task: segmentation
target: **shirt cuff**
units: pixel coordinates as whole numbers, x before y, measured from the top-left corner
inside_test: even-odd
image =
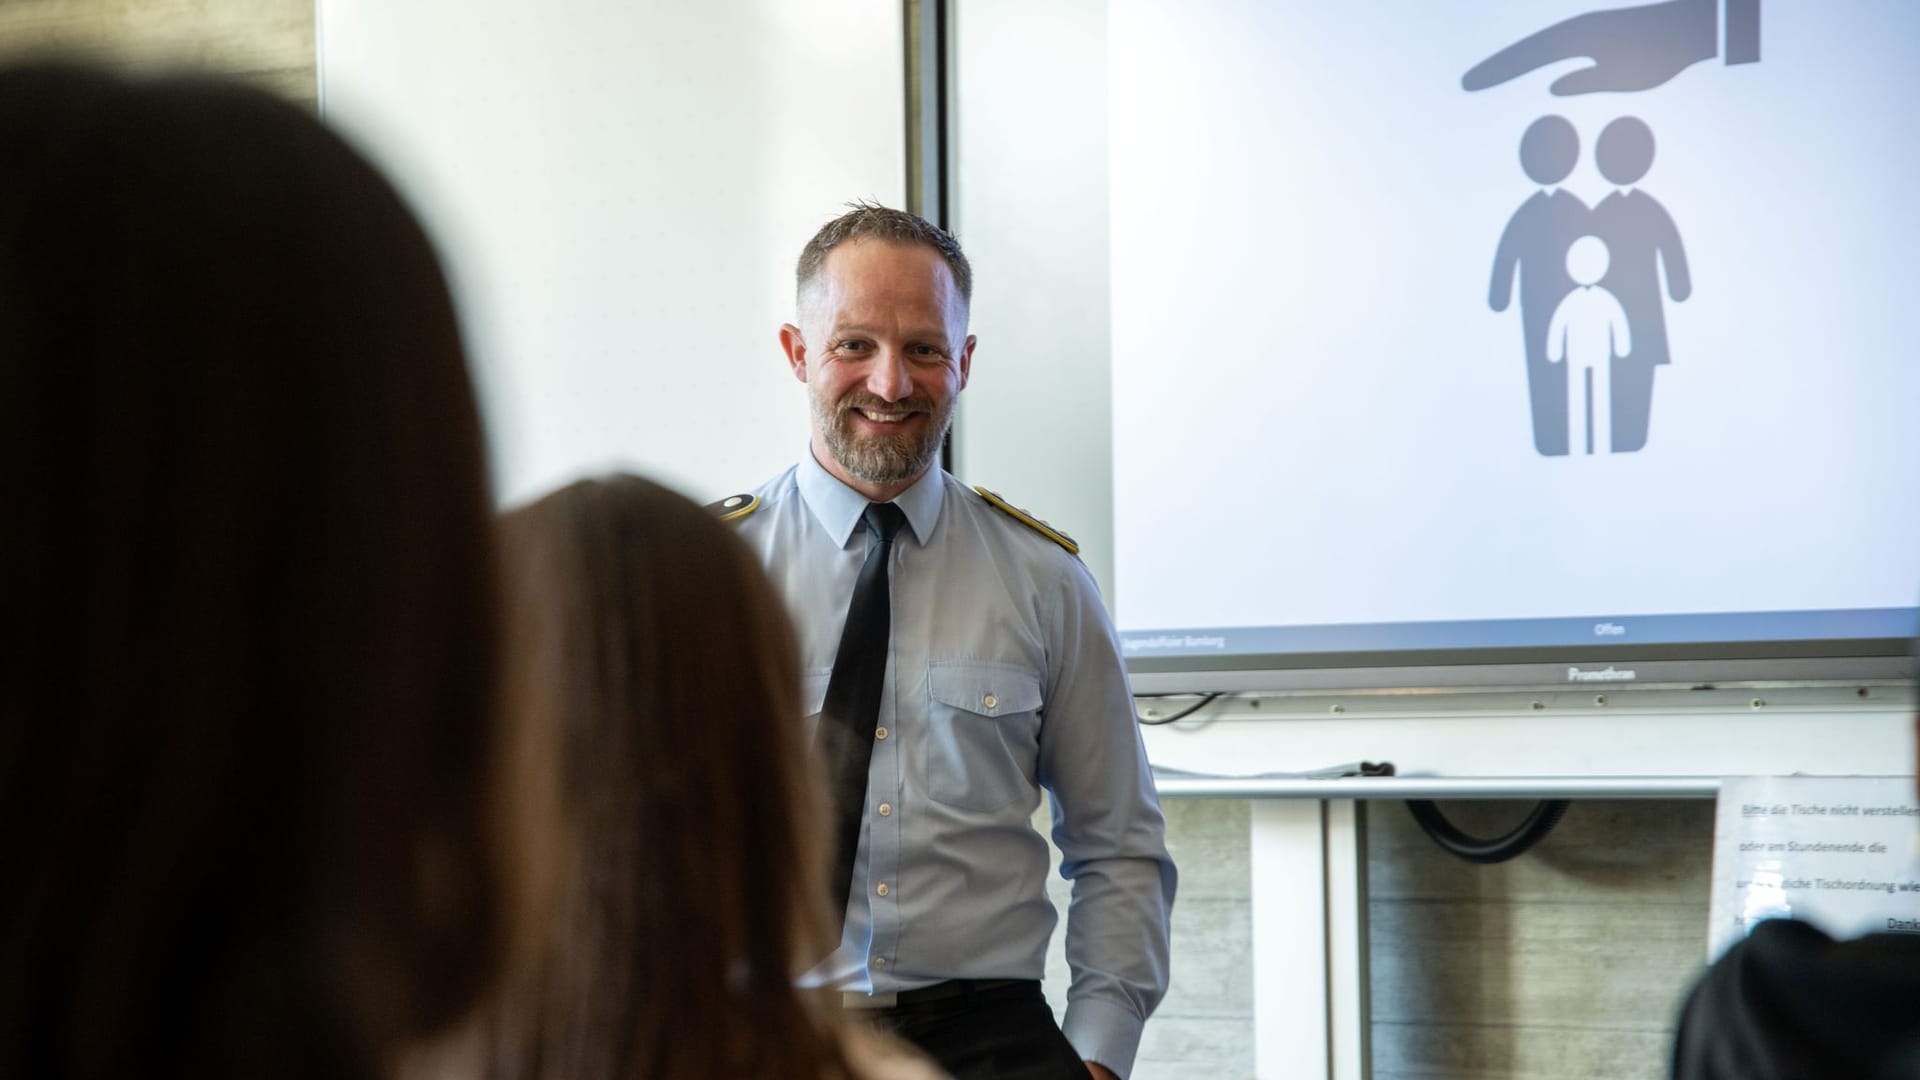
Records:
[[[1124,1080],[1130,1075],[1145,1021],[1125,1007],[1095,998],[1080,998],[1069,1001],[1062,1030],[1079,1055],[1085,1060],[1103,1065]]]

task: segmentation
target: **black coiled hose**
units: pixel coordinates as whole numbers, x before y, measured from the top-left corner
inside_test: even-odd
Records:
[[[1468,835],[1455,826],[1431,800],[1407,800],[1405,805],[1423,831],[1441,847],[1461,859],[1480,864],[1495,864],[1509,860],[1527,851],[1541,840],[1558,824],[1571,804],[1569,800],[1541,800],[1521,823],[1504,835],[1490,839]]]

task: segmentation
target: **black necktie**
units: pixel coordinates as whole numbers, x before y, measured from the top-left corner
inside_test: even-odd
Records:
[[[897,505],[871,503],[862,519],[870,536],[867,556],[857,579],[824,699],[818,737],[828,771],[837,852],[830,882],[836,913],[844,913],[850,890],[890,642],[890,598],[888,566],[892,540],[905,519]]]

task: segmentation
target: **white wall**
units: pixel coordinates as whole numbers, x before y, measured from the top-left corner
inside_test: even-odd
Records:
[[[975,267],[974,330],[980,339],[969,387],[960,401],[955,440],[956,472],[969,483],[985,484],[1074,536],[1110,604],[1113,593],[1113,506],[1108,237],[1107,53],[1105,0],[969,0],[955,7],[952,141],[954,226]]]
[[[518,501],[571,477],[616,466],[646,472],[702,500],[750,488],[788,465],[806,443],[804,388],[789,375],[774,335],[792,315],[791,266],[805,240],[849,199],[867,197],[898,205],[904,200],[905,145],[900,4],[887,0],[349,0],[318,0],[322,110],[391,172],[428,222],[448,260],[475,358],[501,500]]]

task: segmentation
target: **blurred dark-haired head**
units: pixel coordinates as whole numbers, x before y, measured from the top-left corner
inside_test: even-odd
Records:
[[[521,756],[553,760],[559,792],[553,895],[545,945],[530,975],[506,998],[493,1029],[491,1073],[495,1078],[640,1076],[668,1080],[731,1076],[825,1077],[846,1074],[839,1043],[817,1002],[795,990],[795,975],[831,950],[815,767],[800,728],[798,654],[785,608],[747,546],[705,511],[679,496],[634,476],[578,482],[505,516],[501,525],[509,650],[506,706],[548,751]]]
[[[473,1003],[495,967],[494,866],[484,841],[494,627],[482,443],[451,302],[430,243],[395,193],[367,163],[309,115],[263,93],[199,77],[130,78],[72,67],[40,65],[0,71],[0,448],[7,463],[0,592],[0,1074],[93,1077],[160,1071],[207,1076],[378,1075],[402,1043],[443,1026]]]

